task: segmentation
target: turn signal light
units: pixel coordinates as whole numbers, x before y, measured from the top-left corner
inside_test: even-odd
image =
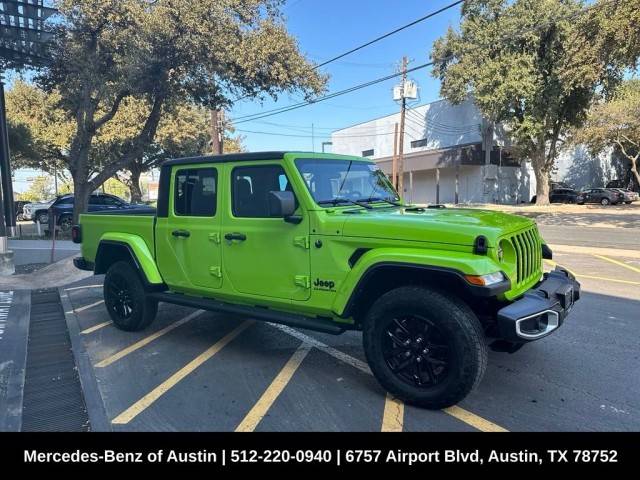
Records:
[[[465,279],[471,284],[479,286],[489,286],[494,284],[499,283],[505,280],[505,275],[501,272],[497,272],[493,273],[479,276],[471,275],[465,275]]]

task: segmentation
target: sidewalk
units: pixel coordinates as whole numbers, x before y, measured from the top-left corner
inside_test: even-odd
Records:
[[[10,239],[8,243],[10,250],[14,251],[14,259],[15,265],[21,265],[37,263],[49,263],[51,259],[52,240],[28,240]],[[58,261],[71,256],[75,256],[80,249],[80,245],[74,243],[68,240],[59,240],[55,242],[55,250],[54,261]]]

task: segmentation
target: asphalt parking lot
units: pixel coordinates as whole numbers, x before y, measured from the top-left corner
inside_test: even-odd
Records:
[[[582,283],[584,295],[565,325],[552,336],[529,345],[513,354],[491,352],[487,372],[480,387],[459,405],[443,411],[429,411],[404,405],[388,397],[372,376],[364,360],[360,334],[353,332],[335,336],[297,330],[242,318],[161,304],[157,320],[143,332],[130,333],[117,330],[110,322],[102,300],[101,276],[92,277],[62,289],[63,300],[79,326],[77,334],[89,360],[79,367],[85,384],[94,381],[96,395],[85,395],[93,424],[117,431],[381,431],[529,431],[640,430],[640,259],[571,253],[555,253],[554,261],[571,269]]]

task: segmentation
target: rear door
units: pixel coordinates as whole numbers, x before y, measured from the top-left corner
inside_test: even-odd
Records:
[[[214,164],[173,167],[171,174],[168,213],[167,217],[157,219],[156,230],[157,251],[156,256],[160,271],[167,284],[172,288],[186,290],[219,289],[222,285],[220,230],[219,194],[218,189],[219,167]]]
[[[310,295],[309,217],[298,209],[303,221],[297,224],[285,222],[283,218],[273,218],[269,216],[267,200],[270,191],[295,191],[281,163],[256,163],[240,162],[227,165],[231,199],[229,211],[225,211],[223,223],[223,250],[224,274],[229,280],[233,291],[254,296],[270,297],[293,300],[307,300]]]

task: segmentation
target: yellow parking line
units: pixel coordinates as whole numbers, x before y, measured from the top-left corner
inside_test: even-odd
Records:
[[[592,255],[595,257],[609,262],[623,267],[638,273],[640,273],[640,268],[637,268],[627,264],[613,259],[602,255]]]
[[[312,348],[310,344],[303,342],[294,353],[266,390],[258,401],[252,408],[235,430],[237,432],[253,432],[257,426],[267,413],[270,408],[287,385],[302,362]]]
[[[113,321],[107,321],[86,329],[80,332],[82,334],[88,334],[96,331],[113,323],[111,322]]]
[[[400,400],[387,393],[385,403],[381,431],[384,432],[403,432],[404,410],[404,403]]]
[[[632,281],[603,277],[579,274],[565,267],[564,268],[578,278],[590,279],[618,283],[633,285],[640,285],[640,282],[636,282]],[[551,260],[543,260],[551,266],[554,267],[559,264]]]
[[[316,339],[285,325],[271,324],[272,326],[288,334],[305,342],[337,359],[346,363],[369,375],[373,375],[367,364]],[[444,410],[445,412],[478,429],[484,431],[507,431],[507,430],[495,424],[461,408],[461,407],[454,406]]]
[[[254,322],[249,320],[244,322],[237,327],[189,363],[175,373],[161,384],[113,419],[111,423],[118,424],[127,424],[146,409],[188,375],[216,354],[229,343],[252,324]]]
[[[205,312],[202,310],[198,310],[176,322],[152,334],[124,349],[97,363],[95,366],[101,368],[109,366],[120,359],[141,348],[176,328],[186,323]]]
[[[75,312],[78,313],[94,307],[103,303],[104,303],[104,300],[101,300],[94,303],[75,309]]]
[[[483,432],[506,432],[509,431],[500,426],[468,411],[458,406],[454,406],[443,409],[444,412],[466,423]]]

